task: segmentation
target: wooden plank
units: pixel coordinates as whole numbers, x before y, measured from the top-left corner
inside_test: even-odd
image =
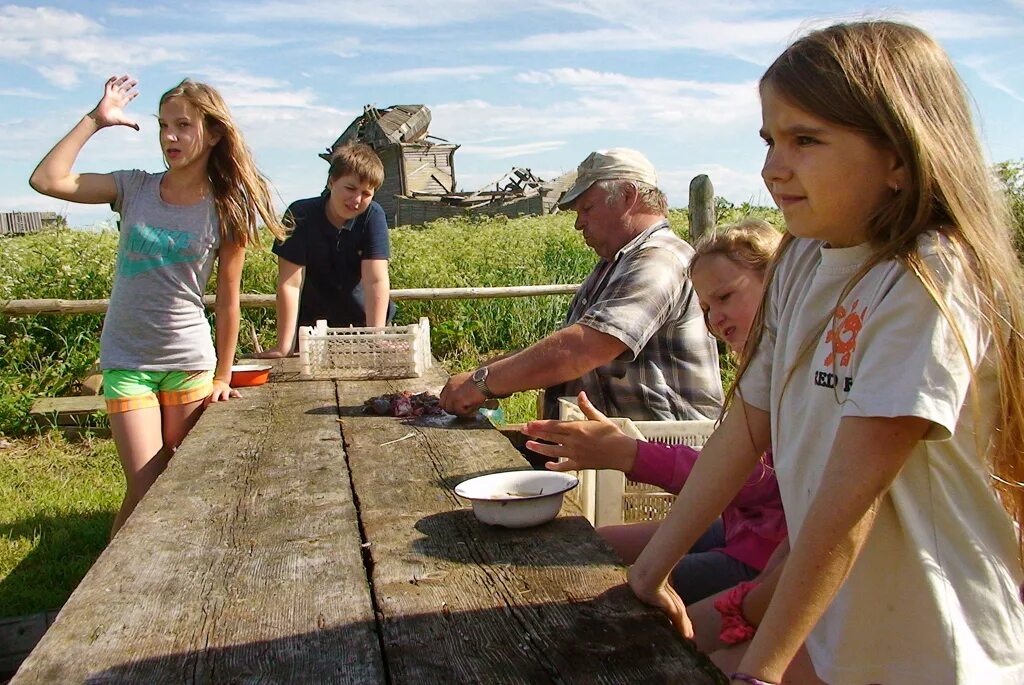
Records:
[[[452,299],[461,299],[481,297],[507,297],[570,293],[578,289],[578,285],[553,285],[517,286],[485,288],[395,289],[390,291],[391,300]],[[40,299],[36,300],[13,300],[0,303],[0,314],[11,316],[22,316],[42,314],[66,314],[101,313],[106,311],[110,300],[81,300]],[[240,305],[244,308],[276,308],[276,296],[272,294],[253,294],[245,293],[240,296]],[[404,223],[408,217],[407,212],[414,212],[414,216],[424,220],[439,218],[433,214],[428,217],[415,207],[410,210],[403,204],[400,213]],[[466,210],[437,203],[436,207],[441,208],[451,216],[464,215]],[[203,300],[208,309],[214,308],[216,297],[208,294]],[[422,203],[434,207],[433,203]],[[423,223],[418,219],[413,223]]]
[[[347,683],[384,682],[385,677],[362,556],[358,526],[336,417],[337,407],[332,382],[277,382],[245,390],[243,398],[211,406],[176,454],[168,468],[65,605],[55,623],[18,672],[13,683],[114,683],[311,682]]]
[[[93,414],[104,412],[106,408],[104,398],[98,395],[89,395],[85,396],[51,397],[42,397],[35,400],[32,405],[29,414],[36,417],[56,414],[60,417],[81,416],[89,416]]]
[[[40,640],[57,615],[57,611],[47,611],[21,617],[9,618],[0,620],[0,677],[9,677],[20,665],[29,653]]]
[[[481,473],[529,467],[503,436],[485,423],[467,423],[453,417],[422,417],[414,421],[359,414],[362,403],[372,395],[401,390],[439,390],[444,378],[436,366],[425,378],[386,382],[338,382],[342,430],[361,517],[372,559],[372,583],[391,683],[467,682],[580,683],[679,682],[693,684],[716,683],[721,676],[705,658],[690,649],[659,612],[640,603],[624,586],[624,569],[567,497],[559,518],[543,526],[522,530],[495,529],[478,523],[468,507],[453,494],[456,483]],[[412,432],[415,438],[385,445]]]

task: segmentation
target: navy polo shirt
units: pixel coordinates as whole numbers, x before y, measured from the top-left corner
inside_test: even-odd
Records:
[[[390,247],[386,216],[381,206],[372,200],[367,210],[338,229],[327,218],[326,205],[329,195],[295,201],[288,209],[294,223],[293,232],[282,242],[276,240],[272,250],[278,256],[306,268],[299,304],[298,326],[314,325],[318,319],[326,319],[330,327],[365,326],[366,320],[361,286],[361,263],[363,259],[390,259]]]

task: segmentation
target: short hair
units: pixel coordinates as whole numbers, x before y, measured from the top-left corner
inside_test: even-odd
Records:
[[[344,175],[355,175],[363,182],[379,190],[384,180],[384,167],[382,161],[373,148],[366,144],[350,142],[336,148],[332,151],[330,159],[329,181],[333,182]]]
[[[644,209],[663,216],[668,213],[668,203],[667,198],[661,190],[654,186],[643,182],[620,179],[600,180],[594,184],[606,193],[606,203],[612,204],[621,198],[626,184],[632,185],[637,190],[639,202]]]

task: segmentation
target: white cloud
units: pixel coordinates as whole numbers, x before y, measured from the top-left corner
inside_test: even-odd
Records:
[[[754,205],[773,206],[773,201],[765,189],[759,171],[739,170],[714,161],[704,163],[688,164],[684,166],[659,169],[659,185],[669,198],[671,207],[685,207],[689,201],[689,185],[694,177],[703,174],[710,178],[716,196],[725,197],[737,205],[747,201]]]
[[[581,2],[552,2],[554,7],[589,19],[600,26],[572,31],[558,31],[538,33],[500,43],[494,47],[518,51],[571,53],[586,52],[648,52],[693,50],[708,54],[724,55],[759,64],[767,63],[798,35],[836,22],[881,17],[905,21],[921,26],[942,41],[966,40],[1020,35],[1023,23],[992,13],[949,10],[930,10],[915,12],[865,12],[811,16],[803,13],[803,7],[768,7],[761,3],[708,3],[691,1],[661,0],[645,3],[642,11],[624,12],[619,0],[585,0]]]
[[[113,16],[134,18],[144,16],[145,16],[148,10],[135,6],[111,6],[106,9],[107,13]]]
[[[532,71],[521,74],[518,80],[560,94],[552,98],[538,92],[538,98],[551,103],[536,109],[517,105],[496,105],[476,100],[440,104],[433,108],[435,125],[431,130],[445,138],[457,131],[460,140],[486,137],[500,131],[505,135],[528,135],[533,138],[539,132],[549,135],[563,136],[597,132],[646,132],[673,138],[680,129],[687,135],[702,127],[706,132],[733,128],[740,123],[753,123],[752,116],[759,112],[756,88],[753,83],[732,84],[655,78],[638,78],[621,74],[583,69],[553,69],[545,71]]]
[[[344,37],[333,39],[319,46],[321,50],[337,57],[345,59],[350,59],[358,56],[362,50],[362,43],[358,38],[352,37]]]
[[[491,17],[502,12],[500,5],[478,0],[378,0],[371,4],[347,2],[330,3],[319,0],[304,0],[287,2],[273,1],[258,3],[224,3],[216,7],[229,20],[243,22],[290,22],[297,21],[339,25],[370,26],[376,28],[419,28],[471,22],[483,18]],[[519,11],[531,3],[527,2],[515,7]]]
[[[96,32],[101,25],[80,14],[44,7],[33,8],[8,5],[0,8],[0,33],[6,40],[14,37],[34,34],[38,35],[65,36],[83,35]]]
[[[995,60],[989,57],[978,55],[962,58],[959,62],[971,69],[982,82],[1019,102],[1024,102],[1024,96],[1016,89],[1007,82],[1007,78],[1004,74],[1005,67],[1001,60]],[[1017,65],[1013,65],[1013,68],[1018,70]]]
[[[52,95],[43,93],[23,87],[16,88],[0,88],[0,96],[5,97],[47,100],[53,99]]]
[[[582,28],[538,33],[500,43],[497,47],[517,51],[574,53],[581,52],[666,52],[692,49],[705,53],[725,55],[756,63],[765,63],[784,46],[800,26],[801,18],[755,2],[706,3],[701,0],[657,0],[645,2],[641,7],[627,9],[617,0],[584,0],[547,3],[553,7],[578,18],[559,23],[563,26],[578,24]]]
[[[1019,36],[1024,28],[1024,22],[1011,20],[1007,17],[990,14],[942,10],[930,10],[907,13],[907,20],[927,31],[939,41],[950,41]]]
[[[68,65],[41,66],[36,67],[39,72],[46,80],[55,85],[62,88],[69,89],[78,84],[79,79],[77,70]]]
[[[481,65],[469,65],[453,67],[427,67],[413,68],[381,73],[364,75],[354,81],[359,84],[408,84],[421,83],[426,81],[449,80],[462,82],[479,80],[484,77],[506,71],[508,67]]]
[[[459,151],[459,155],[476,155],[496,159],[505,159],[515,157],[523,157],[534,154],[556,150],[565,146],[566,141],[562,140],[550,140],[500,146],[469,143],[464,144]]]
[[[80,14],[56,9],[8,6],[0,8],[0,62],[8,61],[22,64],[37,71],[50,83],[60,88],[69,89],[78,84],[83,76],[106,77],[113,73],[126,73],[129,69],[140,70],[150,65],[167,63],[178,64],[190,62],[199,52],[211,52],[227,46],[235,50],[263,48],[280,43],[279,39],[239,33],[188,33],[112,36],[104,26]]]

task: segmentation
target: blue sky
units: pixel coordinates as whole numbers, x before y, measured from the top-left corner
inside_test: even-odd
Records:
[[[673,207],[686,205],[688,181],[697,173],[709,173],[719,194],[734,202],[770,203],[758,176],[764,149],[757,135],[760,117],[755,84],[763,69],[800,31],[839,19],[884,16],[912,22],[931,32],[951,54],[975,101],[983,139],[991,161],[1024,158],[1024,0],[981,2],[906,2],[884,5],[843,2],[624,0],[398,0],[311,2],[303,0],[209,0],[199,3],[56,2],[44,5],[0,5],[0,211],[57,210],[79,227],[112,219],[106,207],[72,205],[36,195],[26,181],[37,160],[97,101],[107,75],[127,72],[140,79],[140,95],[130,107],[143,130],[103,130],[86,146],[76,169],[103,172],[120,168],[162,169],[155,116],[158,95],[186,76],[212,83],[223,92],[258,161],[284,203],[319,192],[327,167],[317,156],[367,104],[425,103],[433,112],[432,134],[462,145],[455,158],[459,189],[475,190],[520,165],[547,179],[571,169],[592,150],[617,146],[637,147],[652,159]]]

